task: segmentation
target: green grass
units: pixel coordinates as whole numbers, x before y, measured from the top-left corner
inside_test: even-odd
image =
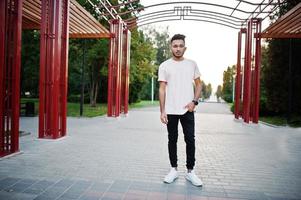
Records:
[[[83,111],[83,117],[94,117],[99,116],[106,115],[107,111],[107,104],[97,104],[96,107],[91,107],[90,104],[84,104]],[[80,104],[78,103],[73,103],[69,102],[67,105],[67,116],[78,117],[80,116]],[[159,102],[158,101],[154,101],[153,105],[151,101],[139,101],[141,102],[131,104],[129,105],[129,109],[135,108],[139,108],[153,106],[158,106],[159,104]],[[39,105],[39,99],[33,98],[22,98],[20,103],[33,102],[35,103],[35,115],[38,115]]]
[[[260,117],[259,120],[265,122],[269,124],[280,126],[285,126],[287,125],[286,118],[279,116],[266,116],[264,117]]]
[[[265,117],[260,117],[260,121],[262,121],[273,125],[282,126],[287,126],[298,128],[296,127],[301,127],[301,117],[296,116],[292,116],[292,117],[288,124],[287,121],[286,117],[282,116],[263,116]]]
[[[92,117],[104,115],[107,113],[107,104],[97,104],[96,107],[91,107],[90,104],[84,104],[83,111],[83,116],[86,117]],[[67,116],[78,117],[80,116],[80,104],[78,103],[72,103],[68,102],[67,107]],[[35,115],[38,115],[39,105],[39,99],[33,98],[22,98],[20,103],[33,102],[35,103]]]
[[[104,115],[107,113],[107,104],[97,104],[96,107],[91,107],[90,104],[84,104],[83,109],[83,116],[86,117],[94,117]],[[67,112],[67,116],[78,117],[80,116],[80,104],[78,103],[68,103]]]
[[[144,101],[141,101],[137,103],[135,103],[129,104],[129,107],[130,109],[135,108],[152,107],[150,106],[159,106],[159,101],[154,101],[153,103],[150,101],[142,100]]]

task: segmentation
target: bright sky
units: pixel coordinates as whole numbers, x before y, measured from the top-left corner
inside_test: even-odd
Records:
[[[206,84],[211,83],[214,93],[216,90],[218,85],[221,85],[223,81],[223,71],[229,66],[236,64],[237,56],[237,40],[238,30],[224,26],[207,22],[184,20],[178,20],[176,21],[162,22],[150,25],[159,31],[168,26],[169,28],[169,33],[171,37],[175,34],[180,33],[186,35],[186,42],[187,50],[184,57],[195,60],[199,67],[202,77]],[[162,3],[163,0],[141,0],[140,2],[145,6],[158,3]],[[232,1],[228,0],[228,6],[232,6],[237,4],[237,1]],[[219,12],[227,14],[230,11],[224,9]],[[218,1],[210,0],[210,3],[221,3]],[[172,9],[174,5],[169,5],[168,9]],[[163,10],[162,6],[161,8],[151,8],[154,9],[159,9]],[[253,8],[244,8],[252,11]],[[206,10],[211,8],[201,8]],[[213,11],[219,11],[215,8]],[[164,1],[165,2],[174,2],[172,1]],[[181,6],[185,6],[183,3]]]

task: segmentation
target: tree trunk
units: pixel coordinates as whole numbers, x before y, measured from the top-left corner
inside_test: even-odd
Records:
[[[96,107],[96,103],[98,92],[98,82],[93,82],[92,85],[90,92],[90,106],[92,107]]]

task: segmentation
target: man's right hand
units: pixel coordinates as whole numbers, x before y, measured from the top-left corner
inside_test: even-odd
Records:
[[[168,122],[167,114],[164,112],[163,114],[162,112],[160,118],[162,123],[167,124]]]

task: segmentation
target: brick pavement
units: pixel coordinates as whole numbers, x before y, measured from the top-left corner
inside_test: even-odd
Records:
[[[86,118],[68,118],[68,136],[62,139],[54,140],[37,139],[37,118],[21,118],[21,129],[32,133],[20,138],[21,154],[0,160],[0,199],[6,200],[15,199],[29,200],[34,199],[48,200],[52,199],[63,200],[80,199],[84,200],[113,199],[210,199],[301,199],[301,129],[283,128],[270,127],[263,124],[255,125],[249,125],[233,118],[225,104],[201,103],[196,114],[196,172],[202,179],[205,185],[201,188],[194,187],[184,179],[185,165],[185,144],[183,140],[183,134],[179,134],[178,152],[180,177],[175,183],[167,185],[161,181],[169,169],[167,149],[167,136],[165,128],[159,121],[158,107],[132,110],[128,117],[121,117],[117,119],[112,119],[104,117]]]

